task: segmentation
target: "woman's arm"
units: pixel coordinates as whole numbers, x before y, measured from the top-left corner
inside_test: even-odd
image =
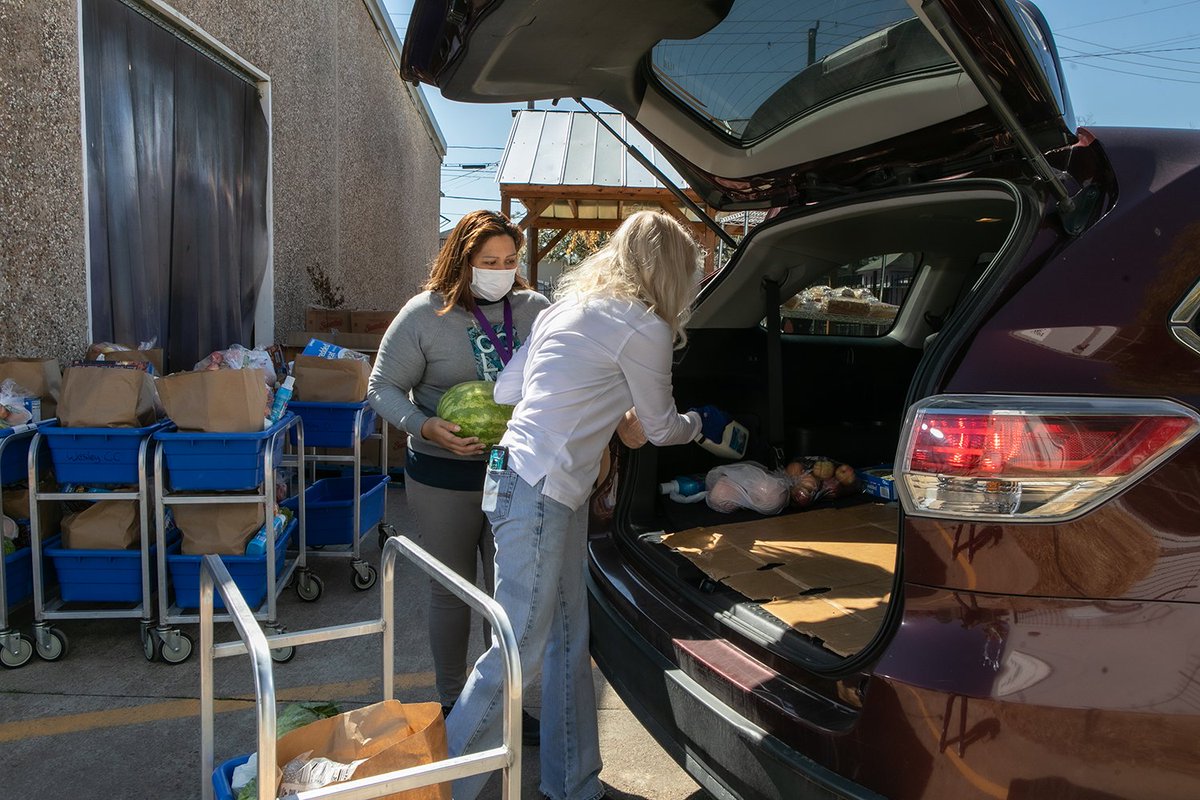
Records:
[[[429,417],[410,398],[410,390],[422,380],[427,365],[420,340],[419,329],[411,300],[396,316],[382,338],[368,385],[367,398],[377,413],[394,426],[414,436],[421,437],[421,427]]]
[[[618,363],[629,385],[637,418],[648,440],[657,445],[683,444],[695,439],[700,429],[700,418],[693,412],[681,415],[676,409],[672,391],[671,374],[672,349],[669,328],[659,320],[658,323],[642,326],[636,329],[618,355]]]
[[[523,392],[524,370],[529,349],[526,344],[518,349],[501,372],[493,390],[493,399],[498,403],[514,405],[521,399]]]

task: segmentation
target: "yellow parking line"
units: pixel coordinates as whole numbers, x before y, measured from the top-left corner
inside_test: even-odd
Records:
[[[0,724],[0,742],[19,741],[39,737],[56,736],[85,731],[199,716],[199,699],[184,699],[158,702],[124,708],[24,720]],[[377,691],[381,683],[379,679],[365,679],[351,682],[278,689],[276,695],[278,701],[325,700],[337,697],[362,695]],[[404,673],[395,675],[395,686],[398,691],[432,687],[434,680],[433,672]],[[248,709],[253,706],[253,697],[215,700],[214,709],[218,713]]]

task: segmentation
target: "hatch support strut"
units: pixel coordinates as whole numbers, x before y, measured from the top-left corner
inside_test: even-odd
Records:
[[[682,190],[677,186],[648,158],[619,134],[595,111],[579,98],[573,99],[592,116],[644,167],[685,206],[697,216],[702,223],[715,232],[718,238],[733,250],[738,246],[736,240],[728,233]]]
[[[1073,235],[1081,231],[1083,221],[1077,201],[1078,195],[1072,196],[1063,181],[1063,175],[1049,164],[1042,152],[1030,138],[998,89],[988,77],[963,40],[957,29],[950,21],[940,0],[924,0],[923,9],[953,55],[976,86],[1013,138],[1018,148],[1029,161],[1040,178],[1045,181],[1058,200],[1057,209],[1068,233]]]

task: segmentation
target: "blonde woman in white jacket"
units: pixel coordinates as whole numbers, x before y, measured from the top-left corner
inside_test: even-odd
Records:
[[[605,247],[563,277],[554,303],[538,316],[526,342],[500,376],[494,391],[495,400],[517,406],[502,441],[488,455],[482,507],[492,524],[496,547],[496,598],[509,616],[518,642],[524,679],[529,685],[542,673],[541,792],[552,800],[593,800],[603,796],[595,701],[590,667],[585,579],[586,500],[600,468],[603,451],[626,411],[633,408],[648,440],[658,445],[684,444],[697,438],[705,422],[698,411],[677,412],[671,386],[672,351],[687,338],[684,329],[700,275],[700,250],[685,229],[669,215],[641,211],[625,221]],[[500,744],[502,665],[495,643],[476,663],[464,690],[447,721],[450,751],[455,756]],[[485,782],[486,775],[456,781],[455,800],[473,800]]]

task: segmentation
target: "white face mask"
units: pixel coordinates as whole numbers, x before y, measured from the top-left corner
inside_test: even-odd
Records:
[[[472,268],[472,275],[470,283],[470,290],[475,297],[488,301],[496,301],[502,299],[511,289],[514,283],[517,269],[492,269]]]

